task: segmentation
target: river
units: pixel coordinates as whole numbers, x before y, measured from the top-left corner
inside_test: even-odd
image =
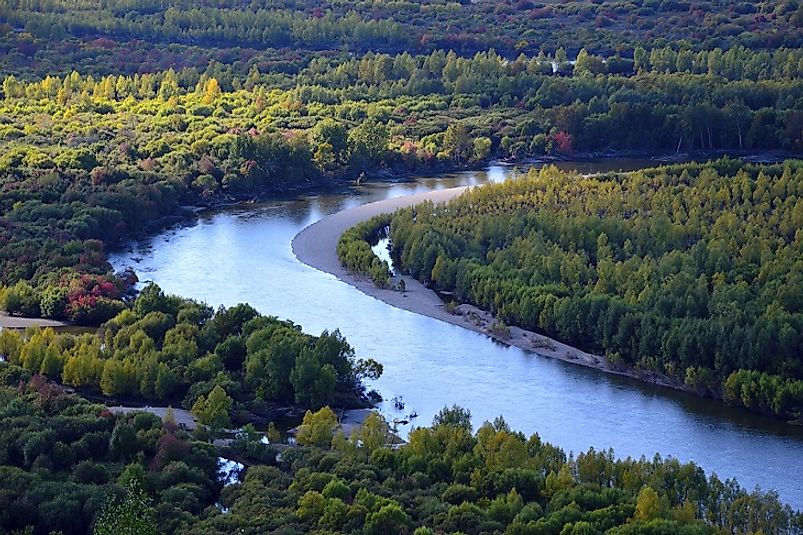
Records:
[[[471,410],[475,427],[502,414],[513,428],[529,434],[537,432],[543,439],[575,452],[612,447],[617,456],[651,457],[656,453],[694,462],[723,479],[735,477],[747,488],[777,489],[784,502],[803,510],[803,429],[697,397],[549,359],[496,343],[484,335],[390,306],[329,275],[302,264],[292,253],[291,240],[301,229],[327,215],[368,202],[437,189],[502,181],[512,174],[509,167],[494,165],[486,170],[417,178],[401,183],[375,183],[204,212],[195,224],[169,229],[159,235],[130,244],[124,250],[109,255],[114,268],[134,267],[141,280],[157,282],[165,291],[199,299],[215,306],[249,302],[264,313],[291,319],[312,334],[339,328],[361,357],[373,357],[384,363],[384,375],[373,385],[387,401],[379,407],[391,420],[416,411],[419,417],[410,424],[427,425],[444,405],[458,404]],[[655,164],[650,160],[609,160],[561,164],[588,173],[619,169],[627,170]],[[398,395],[404,398],[405,410],[396,410],[390,400]]]

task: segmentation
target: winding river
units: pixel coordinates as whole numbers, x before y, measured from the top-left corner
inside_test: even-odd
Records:
[[[777,489],[784,502],[803,510],[803,429],[688,395],[538,356],[533,353],[498,344],[484,335],[387,305],[328,274],[299,262],[292,253],[291,240],[301,229],[327,215],[365,203],[437,189],[501,181],[512,174],[509,167],[491,166],[487,170],[418,178],[401,183],[375,183],[204,212],[195,224],[170,229],[157,236],[129,244],[125,251],[113,253],[110,259],[115,268],[134,267],[142,281],[154,280],[166,291],[203,300],[213,306],[250,302],[262,312],[293,320],[312,333],[339,328],[361,357],[374,357],[384,364],[385,374],[373,385],[387,401],[379,407],[391,420],[416,411],[419,417],[410,424],[426,425],[444,405],[458,404],[470,409],[476,426],[501,414],[512,427],[528,434],[537,432],[543,439],[575,452],[612,447],[618,456],[651,457],[656,453],[698,463],[709,473],[714,472],[722,479],[735,477],[747,488]],[[563,164],[583,172],[633,169],[656,164],[649,160],[608,160]],[[407,405],[403,411],[396,410],[390,400],[401,395]]]

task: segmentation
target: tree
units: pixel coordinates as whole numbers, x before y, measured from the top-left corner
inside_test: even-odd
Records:
[[[20,352],[23,341],[19,331],[8,329],[2,329],[0,332],[0,354],[7,362],[16,363],[18,362]]]
[[[38,292],[26,281],[21,280],[12,286],[4,289],[0,294],[0,307],[10,314],[19,314],[30,317],[36,317],[40,315],[39,298]]]
[[[363,448],[368,456],[374,451],[385,446],[388,442],[390,429],[384,418],[377,412],[371,411],[366,417],[362,424],[352,435],[351,439]]]
[[[433,426],[435,427],[443,425],[457,427],[465,429],[469,431],[472,429],[470,410],[454,405],[451,408],[447,407],[442,408],[433,420]]]
[[[296,516],[305,521],[310,522],[315,522],[323,515],[327,501],[322,494],[316,491],[309,491],[302,495],[298,502],[298,507],[296,511]]]
[[[663,516],[665,507],[660,497],[655,490],[648,486],[644,486],[639,493],[636,501],[636,505],[634,517],[634,521],[649,521]]]
[[[474,147],[466,125],[462,121],[449,125],[444,134],[443,143],[443,149],[449,158],[459,163],[469,160],[472,156]]]
[[[297,428],[296,439],[300,444],[325,448],[330,448],[334,434],[334,430],[338,424],[337,416],[328,406],[322,408],[314,413],[308,410],[305,414],[301,425]]]
[[[65,319],[65,309],[68,302],[67,298],[68,294],[67,288],[55,286],[48,286],[41,292],[40,305],[42,318]]]
[[[382,364],[374,359],[370,358],[365,359],[359,359],[355,364],[354,369],[354,373],[358,381],[369,380],[375,381],[383,374],[384,368]]]
[[[337,165],[345,162],[348,146],[349,133],[345,125],[337,122],[333,119],[327,117],[314,126],[311,133],[311,142],[316,155],[321,147],[326,146],[332,157],[331,165]],[[324,157],[321,155],[319,165],[323,164]],[[320,158],[316,156],[316,160]]]
[[[250,320],[258,316],[258,312],[251,305],[244,303],[240,303],[232,307],[228,308],[221,306],[216,312],[212,322],[218,335],[224,339],[230,336],[239,336],[242,332],[244,325]]]
[[[380,163],[388,149],[389,133],[387,126],[374,119],[368,119],[349,132],[348,141],[350,162],[354,170],[366,170]]]
[[[491,139],[483,136],[474,139],[473,146],[473,159],[476,161],[482,161],[486,159],[490,154],[492,143]]]
[[[130,389],[130,383],[125,364],[122,361],[114,359],[107,359],[104,364],[100,380],[100,385],[102,393],[107,396],[119,396],[128,393]]]
[[[120,501],[110,498],[96,517],[93,529],[94,535],[156,535],[158,531],[154,509],[150,506],[146,495],[133,481],[126,488],[125,497]]]
[[[605,64],[600,57],[589,54],[584,47],[579,51],[574,68],[574,73],[577,75],[589,74],[594,75],[605,73],[606,69]]]
[[[109,451],[113,456],[124,462],[130,460],[138,448],[137,437],[134,428],[130,425],[121,417],[114,429],[110,438]]]
[[[191,412],[198,420],[202,424],[211,428],[214,433],[231,426],[230,412],[233,404],[232,398],[228,396],[225,390],[219,386],[215,386],[211,391],[207,397],[200,396],[193,405]]]
[[[336,380],[336,373],[333,364],[322,364],[318,354],[314,349],[304,347],[296,359],[290,378],[295,394],[295,401],[305,407],[316,409],[325,405],[331,401],[335,392]]]
[[[563,463],[557,473],[550,471],[545,481],[545,487],[543,493],[545,496],[550,497],[560,490],[565,490],[574,486],[574,478],[567,463]]]
[[[400,505],[394,502],[383,506],[377,511],[367,515],[365,523],[365,533],[369,535],[401,535],[407,532],[407,528],[411,525],[411,520],[408,514],[402,509]]]
[[[169,312],[168,304],[168,300],[164,293],[159,286],[154,283],[148,283],[140,292],[135,301],[133,309],[139,316],[144,316],[150,312]]]
[[[174,392],[179,382],[179,379],[175,372],[164,362],[160,362],[158,366],[156,379],[154,389],[157,398],[162,399],[170,399]]]
[[[237,336],[228,336],[225,340],[216,346],[214,353],[227,370],[237,371],[241,369],[244,363],[246,355],[246,348],[245,344],[241,338]]]
[[[203,98],[202,100],[204,104],[210,104],[214,102],[217,97],[221,95],[221,91],[219,83],[216,78],[209,78],[204,85],[203,92]]]
[[[64,363],[61,350],[55,342],[51,342],[48,346],[46,350],[40,367],[39,372],[51,379],[57,380],[61,375]]]
[[[573,140],[571,135],[565,131],[559,131],[552,137],[556,145],[556,149],[558,153],[566,155],[567,154],[571,154],[573,150]]]
[[[274,423],[275,422],[270,421],[266,429],[265,436],[269,444],[277,444],[281,442],[281,435]]]

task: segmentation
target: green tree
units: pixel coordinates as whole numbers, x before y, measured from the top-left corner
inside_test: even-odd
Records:
[[[349,157],[352,168],[356,170],[366,170],[379,164],[388,150],[389,131],[386,125],[374,119],[367,119],[358,126],[350,131],[348,137]]]
[[[109,499],[96,517],[93,528],[93,535],[155,535],[159,532],[157,528],[155,510],[149,505],[147,495],[133,482],[126,487],[125,497],[121,500]]]
[[[471,431],[472,427],[471,420],[471,414],[469,410],[455,405],[451,407],[443,407],[433,419],[433,426],[442,426],[440,425],[451,426],[461,428]]]
[[[449,125],[444,134],[443,141],[443,149],[449,158],[458,163],[461,163],[470,160],[474,152],[473,142],[469,134],[467,126],[462,121]]]
[[[407,532],[412,522],[409,516],[399,504],[395,503],[390,503],[383,506],[377,511],[367,515],[365,523],[365,533],[368,535],[402,535]]]
[[[347,154],[349,133],[345,125],[330,118],[325,118],[316,124],[311,131],[311,141],[314,151],[318,151],[321,146],[327,146],[332,155],[332,163],[337,164],[344,163]]]
[[[635,509],[634,520],[638,522],[644,522],[665,516],[664,515],[665,506],[661,498],[655,490],[648,486],[644,486],[641,490],[638,495]]]
[[[492,146],[492,142],[490,138],[482,136],[474,139],[473,146],[473,160],[478,161],[483,161],[488,158],[490,154]]]
[[[584,47],[579,52],[575,62],[574,71],[575,75],[583,75],[587,74],[594,75],[605,73],[606,68],[602,58],[589,54]]]
[[[40,315],[39,296],[37,291],[26,281],[21,280],[13,285],[4,289],[0,294],[0,308],[11,314],[18,314],[29,317],[36,317]]]
[[[304,347],[298,356],[291,374],[290,379],[295,391],[295,401],[305,407],[317,409],[331,402],[335,391],[336,381],[336,373],[333,364],[322,364],[317,351],[311,348]]]
[[[64,319],[66,316],[65,309],[67,305],[67,299],[68,289],[55,286],[48,286],[41,292],[40,307],[42,317],[56,319]]]
[[[199,396],[193,405],[191,411],[200,423],[211,428],[214,433],[231,426],[230,412],[233,404],[232,398],[228,396],[225,390],[219,386],[215,386],[207,396]]]
[[[100,380],[100,385],[102,393],[107,396],[119,396],[128,393],[130,389],[130,383],[125,364],[122,361],[114,359],[107,359],[104,364]]]
[[[124,462],[129,461],[138,449],[138,445],[136,432],[132,426],[121,417],[117,424],[114,428],[110,439],[109,448],[110,454]]]
[[[385,446],[388,442],[390,437],[390,429],[388,424],[384,418],[377,412],[371,411],[366,417],[362,424],[351,436],[351,440],[359,445],[365,451],[368,456],[374,451]]]

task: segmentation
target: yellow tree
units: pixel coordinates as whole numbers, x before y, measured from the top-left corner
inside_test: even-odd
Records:
[[[209,78],[204,86],[204,95],[201,101],[205,104],[211,104],[221,94],[221,90],[218,81],[214,78]]]
[[[297,429],[296,439],[301,444],[327,448],[331,446],[334,435],[334,431],[338,424],[337,415],[327,406],[321,407],[321,409],[314,413],[308,410],[305,415],[301,424]]]

